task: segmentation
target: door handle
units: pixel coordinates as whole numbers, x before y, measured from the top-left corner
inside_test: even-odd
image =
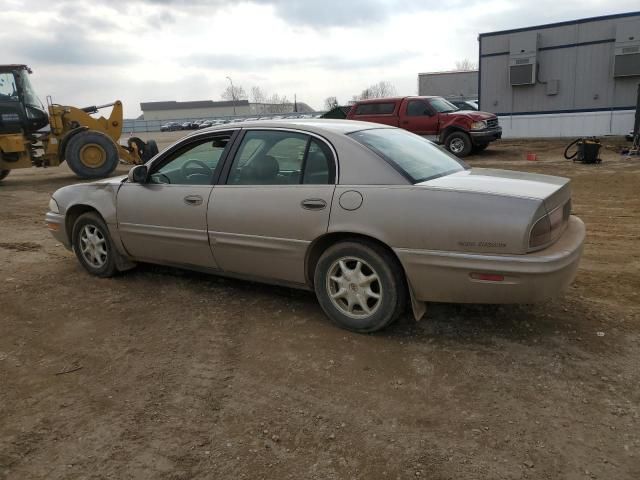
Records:
[[[409,121],[407,120],[405,120],[401,123],[405,124],[409,124]]]
[[[309,210],[321,210],[325,208],[326,208],[327,204],[325,200],[319,199],[306,199],[301,202],[302,209],[303,208]]]
[[[203,199],[201,196],[197,195],[190,195],[185,197],[184,198],[184,202],[189,205],[194,205],[192,206],[200,205],[203,203]]]

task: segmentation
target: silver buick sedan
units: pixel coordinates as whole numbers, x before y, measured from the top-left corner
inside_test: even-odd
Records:
[[[401,129],[356,121],[318,120],[244,122],[201,130],[178,141],[144,165],[134,167],[126,177],[64,187],[53,194],[45,220],[53,236],[74,252],[82,266],[91,274],[105,278],[134,267],[136,262],[149,262],[313,290],[324,312],[340,326],[359,332],[372,332],[392,323],[409,303],[417,320],[424,315],[427,302],[496,303],[529,303],[544,300],[563,291],[575,277],[585,237],[584,223],[571,214],[570,181],[564,178],[492,169],[472,169],[431,142]]]

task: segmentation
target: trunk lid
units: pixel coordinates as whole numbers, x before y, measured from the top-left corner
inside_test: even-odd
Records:
[[[547,211],[550,212],[557,207],[566,203],[571,198],[570,179],[566,178],[546,175],[496,169],[474,168],[427,181],[417,184],[435,188],[453,190],[458,190],[498,195],[509,197],[531,198],[543,201]]]

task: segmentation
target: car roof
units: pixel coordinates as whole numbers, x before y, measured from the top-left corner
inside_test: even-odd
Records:
[[[356,104],[376,103],[389,102],[396,102],[401,101],[405,99],[421,99],[442,98],[438,96],[403,96],[401,97],[393,97],[379,98],[357,101]]]
[[[353,132],[371,129],[388,128],[397,128],[392,126],[375,123],[350,120],[328,119],[279,119],[275,120],[262,120],[246,121],[237,126],[244,128],[254,128],[258,127],[271,128],[287,128],[307,131],[319,134],[327,133],[338,134],[348,134]],[[222,131],[231,128],[232,124],[225,124],[209,127],[198,131],[197,134],[201,134],[204,132]]]

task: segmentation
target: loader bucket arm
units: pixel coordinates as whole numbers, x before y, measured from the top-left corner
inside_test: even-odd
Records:
[[[76,128],[81,127],[101,132],[108,136],[117,144],[122,133],[123,125],[123,107],[121,101],[118,100],[111,104],[104,105],[99,107],[88,107],[84,109],[69,106],[65,106],[54,104],[49,106],[50,119],[50,123],[53,135],[59,137]],[[96,112],[99,108],[112,106],[112,110],[108,119],[102,116],[98,118],[93,117],[86,112]]]

